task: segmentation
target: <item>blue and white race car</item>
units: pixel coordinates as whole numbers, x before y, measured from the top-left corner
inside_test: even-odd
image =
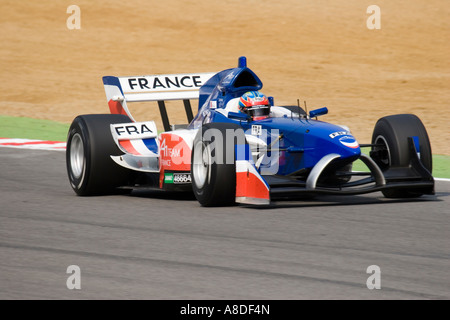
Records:
[[[273,97],[268,97],[261,93],[263,84],[256,74],[248,68],[246,57],[240,57],[237,67],[214,73],[163,75],[124,77],[105,76],[103,82],[111,114],[81,115],[75,118],[69,130],[66,155],[67,169],[71,186],[78,195],[84,196],[124,192],[137,189],[183,190],[193,192],[202,206],[223,206],[237,203],[267,205],[274,199],[313,196],[317,194],[354,195],[380,191],[387,197],[400,198],[418,197],[425,194],[434,194],[431,148],[425,127],[417,116],[410,114],[391,115],[379,119],[375,126],[371,143],[360,145],[352,135],[348,127],[323,122],[316,119],[328,112],[327,107],[307,112],[298,105],[277,106]],[[164,129],[159,132],[154,121],[136,122],[128,109],[128,103],[157,101]],[[182,100],[187,119],[186,124],[170,124],[164,102],[169,100]],[[369,169],[364,172],[354,172],[351,165],[359,158]],[[198,99],[198,111],[194,118],[191,107],[192,99]],[[361,153],[361,147],[370,147],[369,155]]]

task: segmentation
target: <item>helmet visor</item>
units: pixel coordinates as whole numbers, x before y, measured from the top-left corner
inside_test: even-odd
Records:
[[[259,106],[254,106],[247,108],[246,109],[247,114],[253,117],[265,117],[269,115],[270,113],[270,106],[266,105],[261,105]]]

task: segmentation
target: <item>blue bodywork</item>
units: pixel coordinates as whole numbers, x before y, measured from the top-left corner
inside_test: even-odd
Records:
[[[333,152],[341,157],[333,162],[338,168],[359,158],[361,151],[359,146],[354,137],[342,127],[313,119],[309,116],[299,117],[285,115],[281,117],[271,117],[263,120],[253,121],[249,119],[234,117],[228,117],[219,109],[224,109],[230,100],[241,96],[248,91],[262,90],[263,84],[254,72],[247,67],[245,58],[241,57],[237,68],[228,69],[218,73],[206,82],[200,89],[198,113],[191,123],[189,128],[196,128],[204,124],[212,122],[227,122],[240,124],[245,131],[250,130],[253,125],[258,125],[270,132],[275,130],[283,137],[279,140],[280,156],[279,168],[277,174],[282,175],[292,175],[298,172],[307,172],[316,165],[319,160]],[[317,116],[326,113],[326,109],[317,109]],[[312,111],[311,115],[316,116]]]

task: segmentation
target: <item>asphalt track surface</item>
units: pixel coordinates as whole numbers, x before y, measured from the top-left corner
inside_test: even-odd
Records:
[[[64,152],[0,148],[0,299],[215,299],[284,299],[289,300],[312,299],[450,299],[450,293],[450,208],[450,182],[437,181],[436,195],[408,201],[387,200],[379,193],[364,196],[340,197],[322,196],[313,201],[279,202],[263,209],[241,206],[225,208],[201,208],[192,195],[152,192],[134,194],[126,196],[77,197],[70,187],[66,175]],[[69,265],[78,265],[81,270],[81,290],[69,290],[66,285]],[[381,289],[368,290],[366,283],[368,278],[367,267],[375,264],[381,268]]]

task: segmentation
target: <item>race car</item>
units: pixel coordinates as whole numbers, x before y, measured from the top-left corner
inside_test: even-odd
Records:
[[[237,204],[268,205],[272,200],[311,197],[318,194],[355,195],[380,191],[387,198],[408,198],[434,194],[434,180],[432,176],[432,159],[430,142],[424,125],[417,116],[410,114],[389,115],[378,120],[374,129],[371,143],[359,144],[347,126],[330,124],[317,119],[329,112],[326,107],[306,112],[299,103],[285,106],[276,104],[275,99],[262,93],[263,82],[247,65],[247,57],[239,57],[238,66],[215,73],[181,74],[124,77],[104,76],[103,81],[110,114],[93,114],[76,116],[68,132],[66,159],[69,181],[76,194],[84,196],[129,192],[138,189],[174,190],[192,192],[202,206],[224,206]],[[142,122],[135,121],[128,108],[129,102],[157,102],[163,126],[158,129],[154,120]],[[170,124],[165,103],[170,100],[182,100],[187,120],[185,124]],[[367,171],[352,171],[353,163],[359,159],[368,167]],[[196,115],[192,113],[191,100],[199,99]],[[366,154],[361,152],[362,146],[371,151]]]

